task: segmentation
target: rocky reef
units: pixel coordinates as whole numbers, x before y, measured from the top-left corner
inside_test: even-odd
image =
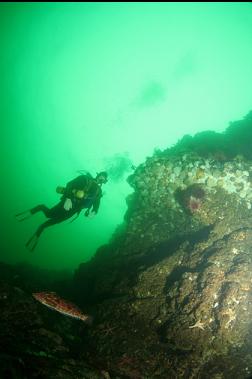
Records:
[[[33,300],[30,295],[36,286],[29,288],[6,279],[3,275],[0,290],[0,301],[4,310],[0,315],[1,327],[1,340],[7,348],[0,355],[3,372],[14,378],[161,379],[173,378],[222,379],[244,379],[252,377],[252,208],[252,118],[250,113],[244,120],[234,123],[222,134],[210,132],[184,138],[175,146],[164,151],[157,151],[135,170],[127,179],[133,190],[127,199],[128,208],[123,222],[115,231],[109,243],[100,247],[93,258],[77,268],[73,278],[51,285],[50,289],[56,290],[68,297],[94,317],[93,325],[89,327],[82,323],[51,312]],[[9,361],[14,369],[14,374],[10,370]]]
[[[233,154],[230,133],[228,129],[226,140],[222,137],[223,151],[212,143],[211,149],[207,150],[207,134],[205,134],[205,149],[186,148],[182,145],[163,152],[158,151],[135,170],[128,180],[134,191],[127,200],[128,206],[124,224],[119,226],[109,244],[100,248],[93,260],[80,266],[75,275],[75,295],[78,302],[92,305],[96,322],[90,330],[88,339],[99,357],[106,363],[106,369],[112,377],[125,378],[248,378],[252,372],[251,340],[252,286],[252,161],[245,153]],[[252,128],[249,116],[245,126]]]

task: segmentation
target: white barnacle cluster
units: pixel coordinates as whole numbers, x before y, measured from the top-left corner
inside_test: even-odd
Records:
[[[146,163],[140,166],[137,174],[132,181],[132,186],[141,193],[142,199],[150,204],[150,202],[158,205],[164,200],[165,196],[174,194],[177,189],[183,190],[193,184],[200,184],[206,192],[216,191],[218,188],[222,188],[229,194],[236,194],[242,200],[246,201],[247,206],[250,210],[252,199],[252,166],[249,161],[235,159],[225,162],[201,157],[194,154],[187,153],[182,155],[162,159],[157,157],[149,158]],[[176,201],[170,196],[170,201],[176,207]]]

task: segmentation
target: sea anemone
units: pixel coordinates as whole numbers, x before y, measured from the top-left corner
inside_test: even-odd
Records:
[[[191,214],[192,214],[198,211],[202,204],[202,201],[205,195],[205,192],[201,186],[201,185],[197,184],[193,184],[189,186],[184,190],[180,190],[182,189],[177,190],[175,196],[176,199],[185,211],[190,213]]]
[[[199,210],[199,209],[201,205],[201,199],[199,198],[197,198],[191,195],[188,200],[188,204],[187,205],[189,209],[192,212],[190,213],[194,213]]]

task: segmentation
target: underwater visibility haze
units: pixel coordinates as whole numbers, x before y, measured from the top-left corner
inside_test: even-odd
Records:
[[[191,135],[204,130],[224,131],[230,121],[242,119],[251,108],[252,26],[252,7],[250,3],[163,3],[37,3],[0,3],[1,81],[1,173],[1,259],[9,263],[28,262],[39,267],[63,269],[74,269],[79,263],[90,259],[98,247],[108,242],[116,227],[122,223],[127,207],[125,199],[132,190],[125,179],[156,149],[164,149],[174,144],[187,133]],[[36,215],[21,224],[16,221],[13,215],[42,203],[50,207],[58,202],[57,186],[62,186],[78,175],[78,170],[85,170],[95,176],[98,171],[107,170],[109,174],[109,181],[103,188],[104,193],[99,212],[93,220],[86,219],[83,214],[73,223],[65,222],[47,229],[33,254],[26,250],[25,243],[45,219],[43,215]]]
[[[252,374],[252,108],[252,4],[243,2],[211,3],[69,3],[5,3],[0,4],[1,83],[0,88],[1,158],[0,301],[0,378],[109,379],[223,379],[227,378],[248,379]]]

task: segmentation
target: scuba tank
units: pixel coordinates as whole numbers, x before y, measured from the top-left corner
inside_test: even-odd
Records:
[[[60,194],[64,194],[65,188],[66,187],[61,186],[57,186],[56,189],[56,193]]]

